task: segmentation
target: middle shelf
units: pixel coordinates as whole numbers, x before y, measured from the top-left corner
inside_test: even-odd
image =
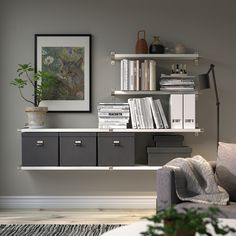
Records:
[[[198,95],[200,93],[196,90],[197,91],[171,91],[159,91],[153,90],[145,91],[146,90],[139,91],[130,91],[116,90],[112,90],[111,93],[112,96],[136,96],[140,95],[145,96],[162,95],[179,94],[194,94]]]

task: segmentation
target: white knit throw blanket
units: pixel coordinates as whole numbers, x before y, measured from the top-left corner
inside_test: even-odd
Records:
[[[200,203],[212,204],[227,205],[229,200],[229,196],[227,192],[221,187],[217,185],[213,171],[209,163],[202,156],[198,155],[191,158],[178,158],[174,159],[167,163],[164,167],[166,168],[170,168],[174,170],[175,177],[176,193],[180,200],[184,201],[188,201]]]

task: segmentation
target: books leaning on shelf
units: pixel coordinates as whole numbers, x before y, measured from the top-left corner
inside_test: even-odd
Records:
[[[97,108],[98,110],[98,127],[101,128],[117,128],[126,129],[129,122],[130,116],[129,104],[127,103],[100,103]]]
[[[143,98],[132,98],[128,99],[128,103],[130,107],[131,118],[132,128],[137,129],[153,129],[154,127],[158,129],[168,129],[169,127],[160,99],[155,100],[154,101],[152,97],[147,97]]]
[[[142,62],[138,60],[130,60],[124,59],[122,60],[121,61],[121,69],[120,84],[121,90],[125,91],[129,90],[133,91],[133,90],[137,91],[142,90],[156,90],[156,61],[152,60],[144,60],[144,62]]]
[[[179,73],[178,76],[170,75],[166,75],[162,74],[161,76],[160,85],[160,90],[163,91],[173,91],[186,92],[190,92],[195,90],[195,84],[194,79],[193,81],[194,76],[189,76],[185,75],[181,76],[180,75]]]

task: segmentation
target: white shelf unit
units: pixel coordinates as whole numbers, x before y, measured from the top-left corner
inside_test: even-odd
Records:
[[[116,60],[117,61],[124,59],[150,59],[161,60],[176,61],[180,61],[178,60],[185,61],[194,61],[196,64],[200,58],[200,57],[198,53],[186,54],[118,54],[114,52],[111,52],[111,63],[114,64]]]
[[[45,132],[43,133],[48,132],[73,132],[88,132],[107,133],[113,133],[111,132],[118,133],[163,133],[177,133],[175,132],[182,133],[198,133],[203,132],[203,129],[198,128],[194,129],[108,129],[88,128],[47,128],[35,129],[25,128],[23,129],[19,129],[18,131],[23,133],[26,132],[38,132],[36,133]]]
[[[91,170],[100,171],[127,171],[131,170],[142,171],[150,170],[148,171],[155,171],[163,167],[161,166],[67,166],[69,167],[65,166],[19,166],[18,168],[19,170],[30,171],[52,171],[50,170],[57,171],[75,171],[80,170],[87,171]]]

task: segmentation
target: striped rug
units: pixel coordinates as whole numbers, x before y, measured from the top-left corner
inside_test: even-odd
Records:
[[[3,236],[99,236],[108,231],[116,228],[121,226],[123,225],[115,225],[97,224],[93,224],[85,225],[87,224],[73,225],[59,225],[57,224],[53,225],[37,224],[39,225],[31,224],[11,224],[9,225],[0,225],[0,235]]]

